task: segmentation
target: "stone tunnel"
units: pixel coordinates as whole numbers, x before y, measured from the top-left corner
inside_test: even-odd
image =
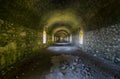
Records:
[[[120,79],[120,0],[0,0],[0,79]]]

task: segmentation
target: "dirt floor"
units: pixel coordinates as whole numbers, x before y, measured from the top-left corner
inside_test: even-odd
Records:
[[[1,71],[0,79],[120,79],[120,75],[119,69],[115,66],[107,64],[104,62],[88,54],[86,54],[81,51],[76,47],[72,46],[52,46],[45,49],[43,49],[38,52],[36,52],[32,54],[28,57],[22,60],[16,64],[12,66],[9,67],[9,69]]]

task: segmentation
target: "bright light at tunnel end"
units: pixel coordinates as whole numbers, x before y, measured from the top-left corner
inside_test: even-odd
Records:
[[[82,44],[83,44],[83,31],[80,31],[79,36],[79,43]]]
[[[46,44],[46,31],[44,29],[43,34],[43,44]]]

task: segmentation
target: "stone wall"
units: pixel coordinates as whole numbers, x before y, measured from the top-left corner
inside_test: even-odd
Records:
[[[46,45],[43,45],[42,42],[42,32],[39,32],[35,30],[29,28],[23,27],[23,26],[8,22],[9,21],[5,21],[0,19],[0,69],[5,68],[15,63],[23,58],[24,58],[28,56],[29,56],[29,54],[36,51],[41,48],[46,47]]]
[[[77,34],[72,35],[72,44],[78,46],[80,44],[79,41],[79,33],[75,33]]]
[[[114,25],[106,28],[102,28],[97,30],[86,32],[84,35],[84,42],[82,48],[85,52],[91,53],[93,55],[103,59],[108,60],[120,65],[120,25]]]

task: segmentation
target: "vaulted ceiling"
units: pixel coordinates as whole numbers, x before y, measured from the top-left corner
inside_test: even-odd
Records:
[[[10,21],[10,22],[19,24],[27,27],[30,28],[42,30],[45,27],[49,27],[52,29],[53,29],[57,26],[65,25],[67,27],[71,26],[69,27],[73,30],[78,29],[79,27],[85,30],[91,30],[98,29],[102,27],[120,23],[120,0],[0,0],[0,17],[1,19]]]

